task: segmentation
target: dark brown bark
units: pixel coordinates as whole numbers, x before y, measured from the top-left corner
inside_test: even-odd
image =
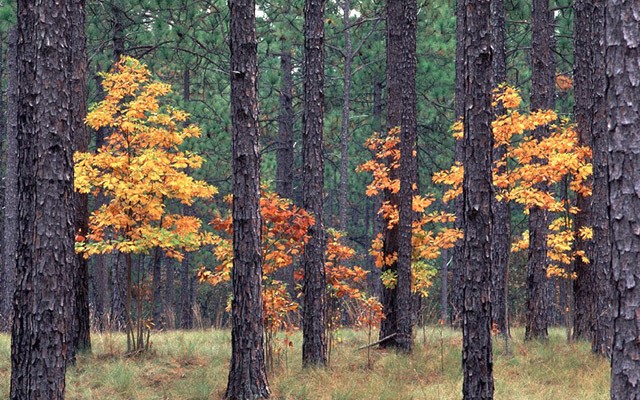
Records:
[[[396,342],[400,351],[407,353],[412,352],[413,342],[412,336],[413,324],[413,302],[411,289],[412,283],[412,224],[415,218],[415,213],[412,208],[412,202],[415,191],[413,187],[417,181],[417,160],[415,156],[417,136],[416,95],[416,49],[417,5],[416,0],[402,0],[402,34],[400,66],[402,111],[400,153],[400,171],[399,212],[398,243],[399,247],[397,269],[397,313],[398,317]]]
[[[16,257],[18,237],[18,143],[17,139],[18,97],[17,40],[17,32],[15,28],[9,32],[8,39],[7,64],[6,63],[7,77],[6,144],[5,188],[4,233],[4,256],[2,283],[2,331],[9,331],[12,325],[13,307],[13,300],[16,283]]]
[[[546,293],[547,287],[546,271],[547,267],[547,248],[548,212],[538,207],[531,207],[529,217],[529,233],[530,237],[528,255],[526,314],[526,327],[525,336],[526,340],[535,339],[545,339],[549,336],[547,330],[548,322],[548,309],[549,300]],[[532,49],[531,53],[532,65],[531,110],[553,109],[555,104],[555,62],[553,52],[553,18],[549,6],[549,0],[534,0],[532,8]],[[542,127],[535,130],[533,134],[536,140],[549,135],[548,127]],[[546,184],[540,184],[538,188],[542,190],[549,190]]]
[[[327,362],[327,346],[325,334],[326,322],[326,280],[324,267],[326,242],[323,220],[324,176],[323,141],[324,95],[324,0],[305,0],[304,13],[305,17],[304,24],[305,49],[304,54],[304,96],[303,137],[303,207],[315,215],[315,224],[309,229],[310,238],[305,247],[301,262],[304,272],[303,341],[303,350],[302,361],[304,366],[325,366]]]
[[[609,153],[609,197],[610,201],[609,216],[612,242],[611,255],[614,289],[613,317],[614,327],[612,353],[611,400],[640,400],[640,341],[637,336],[640,325],[640,287],[638,283],[640,279],[640,196],[640,160],[638,153],[640,146],[640,74],[638,63],[640,56],[640,12],[637,2],[607,0],[606,5],[606,71],[607,81],[606,100],[608,115]]]
[[[121,0],[116,0],[112,3],[111,7],[113,30],[112,42],[113,50],[113,56],[114,62],[118,62],[125,53],[125,36],[123,23],[125,19],[125,17],[121,2]]]
[[[492,236],[492,257],[493,261],[492,274],[492,319],[496,329],[507,339],[509,335],[507,308],[507,299],[508,271],[511,242],[511,213],[509,204],[505,201],[498,201],[494,195],[492,199],[493,227]],[[505,38],[505,19],[504,0],[491,0],[492,27],[493,67],[494,87],[507,81]],[[503,158],[506,151],[506,144],[493,149],[493,159],[497,161]],[[500,107],[494,111],[497,116],[505,111]],[[506,173],[506,165],[499,167],[499,173]]]
[[[604,44],[604,0],[589,1],[579,0],[574,3],[574,52],[575,117],[578,133],[583,144],[590,145],[593,151],[593,163],[592,195],[589,199],[578,196],[578,207],[582,210],[575,218],[576,233],[583,226],[592,226],[595,237],[590,241],[582,241],[577,234],[576,249],[585,251],[591,263],[585,264],[579,258],[575,264],[577,278],[574,282],[575,310],[575,338],[591,338],[593,352],[606,356],[611,355],[612,316],[611,301],[611,250],[608,216],[608,136],[606,130],[606,113],[604,97],[606,82],[602,77],[605,73]]]
[[[464,239],[465,278],[463,292],[464,299],[462,320],[463,340],[463,351],[462,358],[464,378],[463,385],[463,395],[465,399],[492,399],[494,390],[492,370],[491,303],[491,269],[492,199],[493,195],[492,178],[492,156],[493,142],[491,130],[492,112],[491,104],[492,98],[492,75],[491,24],[491,0],[481,0],[467,4],[466,11],[464,73],[465,78],[464,137],[465,158],[464,167],[463,194],[465,208]]]
[[[455,97],[454,101],[455,115],[456,120],[461,120],[464,115],[465,72],[464,57],[464,37],[466,29],[466,0],[457,0],[456,5],[456,54],[455,77]],[[450,316],[452,325],[459,326],[462,311],[464,278],[464,242],[460,240],[455,243],[453,255],[453,262],[451,266],[450,304],[452,311]],[[462,229],[464,225],[464,200],[462,196],[458,196],[454,201],[454,210],[456,218],[455,225],[456,229]],[[457,140],[455,147],[455,161],[462,163],[464,160],[464,140]]]
[[[76,260],[74,248],[73,133],[73,91],[72,72],[69,67],[74,61],[72,50],[73,32],[69,4],[52,0],[35,2],[20,0],[18,4],[18,44],[17,48],[19,97],[18,102],[18,200],[19,229],[17,253],[17,286],[15,298],[11,353],[11,398],[16,400],[37,399],[64,399],[67,353],[70,337],[67,317],[73,312],[75,300],[73,296],[73,266]]]
[[[268,398],[270,394],[265,367],[263,344],[262,285],[262,263],[260,199],[260,174],[257,83],[257,41],[255,27],[255,0],[230,0],[231,98],[231,111],[233,138],[233,201],[232,208],[233,230],[233,258],[232,281],[233,289],[232,312],[232,350],[229,375],[225,398],[238,400]]]
[[[591,1],[577,0],[574,4],[574,75],[575,100],[574,113],[578,136],[581,145],[592,146],[592,132],[593,127],[592,108],[595,97],[594,86],[593,51],[599,46],[597,42],[593,44],[592,25],[594,8]],[[595,300],[594,296],[595,272],[592,266],[582,261],[582,257],[577,257],[574,264],[574,270],[577,276],[573,284],[574,298],[574,331],[573,338],[578,339],[589,339],[592,332],[592,325],[595,321]],[[592,227],[591,198],[577,195],[576,205],[581,211],[574,217],[574,227],[576,234],[584,227]],[[584,252],[592,260],[592,240],[584,240],[577,234],[575,244],[575,250]],[[601,77],[597,79],[602,82]]]
[[[87,107],[87,61],[85,23],[85,0],[73,0],[70,9],[70,16],[73,29],[71,44],[73,61],[70,65],[72,72],[72,90],[71,94],[72,104],[72,132],[74,144],[74,151],[87,152],[89,145],[89,137],[85,122]],[[89,278],[88,261],[83,255],[77,255],[74,270],[75,311],[71,316],[73,323],[71,344],[68,348],[69,360],[74,361],[76,352],[91,351],[90,328],[89,293]],[[75,223],[76,235],[86,238],[88,231],[89,215],[87,194],[75,193]]]
[[[608,155],[609,137],[607,130],[607,112],[605,98],[606,80],[601,78],[606,75],[605,62],[605,0],[595,0],[591,18],[592,22],[593,51],[591,57],[593,64],[593,104],[591,110],[592,119],[593,185],[591,204],[591,221],[594,234],[590,266],[595,272],[595,284],[593,297],[595,298],[595,316],[592,335],[592,351],[610,358],[613,332],[612,307],[614,289],[612,283],[611,256],[611,236],[608,216],[609,208],[609,178],[608,169],[609,159]]]
[[[351,0],[343,0],[342,6],[345,44],[343,49],[344,55],[343,97],[342,110],[341,133],[341,157],[340,180],[339,203],[339,227],[341,231],[346,232],[347,228],[348,194],[348,151],[350,134],[349,130],[350,118],[352,70],[353,53],[351,37],[350,15],[351,11]]]
[[[5,275],[0,273],[0,301],[0,332],[7,332],[11,326],[7,317],[11,314],[7,311],[11,308],[11,297],[5,298],[3,295],[7,290],[9,286],[13,287],[16,283],[8,283]],[[2,147],[6,145],[6,122],[4,97],[2,95],[2,82],[0,82],[0,161],[2,158]],[[3,53],[3,43],[4,39],[0,36],[0,78],[4,78],[4,71],[5,67]],[[4,178],[0,182],[0,208],[4,215],[5,205],[5,197]],[[0,242],[0,260],[4,260],[5,247],[4,242]],[[4,240],[4,224],[0,224],[0,238]],[[2,265],[0,272],[4,271],[4,265]]]
[[[400,77],[400,66],[397,61],[402,55],[402,39],[403,29],[402,25],[403,13],[402,1],[390,0],[386,4],[386,19],[387,97],[386,101],[387,109],[387,131],[402,125],[402,83]],[[386,338],[397,333],[398,312],[397,295],[397,287],[388,288],[382,284],[381,301],[385,318],[380,323],[380,339]],[[398,224],[389,227],[385,220],[383,224],[383,249],[384,259],[392,259],[398,255],[399,246],[398,241],[399,237]],[[399,203],[398,193],[394,193],[389,190],[384,190],[384,200],[397,207]],[[381,343],[381,347],[398,347],[398,342],[395,336]],[[397,261],[387,265],[383,265],[382,272],[390,271],[392,273],[397,273]],[[390,169],[389,178],[393,180],[400,178],[397,169]],[[394,161],[390,159],[386,162],[390,164]]]

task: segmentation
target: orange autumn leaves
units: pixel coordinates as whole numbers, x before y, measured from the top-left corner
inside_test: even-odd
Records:
[[[439,257],[442,249],[451,248],[462,235],[461,231],[447,226],[447,224],[453,222],[455,218],[453,214],[441,212],[427,212],[429,208],[435,200],[434,196],[414,195],[412,203],[413,210],[418,214],[412,228],[413,233],[412,238],[413,251],[412,258],[412,290],[426,296],[436,270],[428,264],[428,260],[433,260]],[[372,173],[372,180],[365,191],[368,196],[375,196],[385,191],[396,195],[400,188],[400,180],[394,177],[399,166],[400,160],[399,141],[399,128],[392,128],[384,138],[377,133],[367,140],[366,145],[374,154],[373,158],[358,167],[356,171]],[[384,255],[382,234],[377,236],[372,243],[371,252],[378,268],[394,264],[397,260],[397,253]],[[390,229],[398,224],[399,212],[397,206],[386,199],[382,204],[379,212]],[[385,271],[381,277],[384,285],[388,287],[394,287],[397,279],[394,272]]]
[[[502,85],[494,93],[494,106],[500,104],[505,108],[505,113],[496,117],[492,125],[495,147],[504,146],[505,154],[501,159],[495,161],[493,179],[498,200],[515,202],[524,206],[526,213],[530,207],[538,207],[559,215],[550,225],[547,239],[549,260],[548,275],[568,277],[564,267],[570,264],[574,257],[581,257],[587,262],[585,254],[573,251],[574,233],[569,216],[580,211],[571,203],[570,196],[559,196],[552,190],[542,188],[539,184],[543,183],[551,187],[563,183],[567,183],[567,189],[579,196],[591,196],[591,190],[588,180],[592,173],[591,158],[591,151],[588,147],[580,145],[575,127],[564,120],[560,120],[554,111],[548,110],[521,113],[518,109],[522,99],[516,89]],[[452,188],[445,193],[444,201],[449,201],[461,193],[464,168],[457,163],[449,170],[440,172],[434,175],[433,182],[447,185]],[[548,137],[538,140],[528,133],[541,126],[548,126],[550,133]],[[528,235],[526,234],[511,247],[514,252],[528,248]],[[579,234],[586,239],[592,235],[590,229],[583,229]],[[460,137],[462,124],[458,123],[454,128],[454,136]]]
[[[89,222],[89,235],[76,243],[76,250],[86,256],[117,251],[123,253],[146,253],[153,248],[160,248],[169,256],[180,259],[183,251],[191,251],[212,242],[214,236],[202,230],[202,223],[197,217],[168,212],[168,201],[190,206],[196,198],[209,198],[217,192],[216,188],[187,174],[186,168],[198,169],[203,163],[201,156],[178,149],[185,139],[200,136],[200,130],[194,125],[184,126],[189,114],[163,104],[162,98],[170,93],[170,85],[152,80],[151,74],[145,65],[130,57],[124,57],[111,72],[102,75],[105,99],[93,107],[86,117],[86,124],[97,130],[105,127],[110,133],[105,139],[105,144],[94,153],[75,153],[75,187],[79,192],[105,196],[106,202],[91,214]]]
[[[260,204],[263,221],[262,227],[263,269],[263,297],[265,328],[272,332],[282,329],[288,331],[295,328],[290,319],[291,313],[298,310],[298,304],[291,296],[291,291],[284,282],[276,278],[277,271],[292,266],[296,257],[301,255],[308,240],[308,229],[315,224],[314,216],[305,210],[295,206],[290,200],[282,198],[263,188]],[[377,310],[376,300],[369,299],[363,289],[367,272],[360,267],[350,265],[356,251],[342,243],[342,233],[330,229],[326,252],[325,271],[329,296],[336,298],[352,299],[358,303],[360,309],[371,307]],[[218,237],[215,242],[215,256],[219,263],[211,270],[202,267],[198,273],[200,280],[216,285],[231,279],[233,252],[231,240],[232,234],[232,220],[230,215],[214,217],[213,224],[215,229],[226,233],[225,237]],[[303,276],[301,271],[294,271],[295,281],[301,281]],[[359,318],[370,318],[369,314],[355,315],[357,323]],[[230,195],[226,201],[231,202]]]

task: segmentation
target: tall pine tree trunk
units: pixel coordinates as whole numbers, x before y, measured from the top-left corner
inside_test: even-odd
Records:
[[[11,329],[13,316],[13,299],[16,286],[16,256],[18,240],[18,140],[17,136],[18,108],[18,77],[17,54],[17,29],[13,29],[9,32],[8,39],[7,63],[6,67],[7,73],[6,150],[5,191],[4,232],[4,255],[2,283],[2,331],[7,331]]]
[[[230,28],[231,68],[231,112],[233,136],[233,203],[232,207],[233,233],[233,258],[232,281],[233,289],[232,312],[232,350],[229,375],[225,398],[238,400],[268,398],[270,393],[267,380],[263,348],[262,257],[260,201],[260,175],[257,82],[257,41],[255,27],[255,0],[230,0],[229,4],[231,17]]]
[[[386,54],[387,64],[386,68],[387,86],[387,97],[386,101],[387,109],[387,131],[402,125],[402,85],[399,61],[402,55],[402,29],[403,9],[401,0],[386,0]],[[391,338],[381,343],[381,347],[398,347],[398,338],[391,335],[397,335],[398,324],[397,286],[388,289],[382,284],[381,301],[385,318],[380,323],[380,339]],[[383,273],[397,274],[397,258],[399,247],[399,236],[398,223],[391,226],[384,220],[383,225],[383,260],[392,260],[381,267]],[[384,193],[384,201],[388,202],[390,206],[399,207],[399,194],[387,189]],[[399,179],[398,169],[389,169],[389,179],[394,180]],[[390,165],[395,161],[390,156],[386,164]]]
[[[610,201],[609,216],[611,230],[612,250],[611,254],[614,289],[613,317],[614,321],[611,380],[611,400],[640,400],[640,344],[638,328],[640,324],[640,285],[640,202],[638,182],[640,182],[640,158],[638,154],[640,147],[640,69],[637,64],[640,57],[640,14],[637,2],[607,0],[605,21],[606,31],[606,68],[607,82],[606,99],[608,114],[609,152],[609,197]]]
[[[456,121],[460,120],[464,117],[465,73],[464,53],[465,49],[464,38],[466,30],[466,0],[457,0],[456,5],[456,38],[455,95],[454,103]],[[453,261],[451,269],[451,283],[449,292],[451,309],[451,324],[455,326],[459,326],[462,310],[464,278],[464,241],[458,240],[455,245],[453,253]],[[455,224],[455,228],[460,229],[464,228],[464,200],[462,196],[458,196],[454,201],[454,210],[456,218]],[[464,140],[457,140],[455,146],[455,161],[461,163],[464,161]]]
[[[326,239],[323,221],[324,171],[323,148],[324,88],[324,0],[305,0],[304,40],[305,44],[304,63],[303,174],[303,207],[315,216],[315,224],[310,229],[310,235],[301,261],[304,271],[303,340],[302,359],[304,366],[325,366],[327,362],[327,346],[325,334],[326,324],[326,293],[325,260]]]
[[[491,41],[491,0],[481,0],[466,8],[465,47],[465,58],[464,143],[465,152],[463,194],[465,210],[464,227],[464,251],[465,267],[463,295],[464,296],[462,321],[463,339],[463,352],[462,357],[464,378],[463,385],[463,399],[492,399],[494,390],[492,370],[492,352],[491,321],[492,317],[491,290],[492,267],[491,263],[492,213],[492,156],[493,142],[491,129],[492,113],[492,79],[493,73]]]
[[[575,310],[574,337],[591,339],[593,352],[607,356],[610,355],[612,326],[611,313],[611,263],[608,212],[608,147],[604,93],[607,84],[602,77],[605,73],[604,44],[604,0],[589,1],[579,0],[574,3],[574,54],[575,117],[579,136],[583,144],[590,145],[593,151],[593,189],[591,198],[578,197],[578,207],[582,211],[576,216],[575,223],[576,234],[582,227],[592,227],[594,232],[593,240],[583,240],[577,234],[576,249],[584,251],[589,259],[590,263],[584,263],[579,257],[574,264],[577,277],[574,282]]]
[[[509,332],[507,306],[509,255],[511,251],[511,213],[509,204],[505,201],[498,201],[494,195],[492,201],[493,224],[495,228],[492,232],[492,255],[493,259],[492,278],[492,320],[499,332],[508,340]],[[507,79],[505,39],[505,19],[504,0],[491,0],[492,24],[492,38],[494,51],[493,58],[493,66],[494,86],[505,83]],[[506,151],[506,145],[501,145],[493,149],[493,157],[495,161],[502,159]],[[506,173],[506,165],[499,167],[499,173]],[[496,109],[495,116],[503,113],[503,109]]]
[[[592,327],[592,352],[609,357],[611,353],[612,337],[613,333],[612,306],[614,289],[612,285],[611,254],[611,236],[608,216],[609,208],[609,176],[608,169],[609,159],[608,155],[609,137],[607,130],[607,113],[605,97],[606,81],[601,77],[606,75],[605,60],[605,0],[594,0],[591,18],[592,26],[593,50],[591,54],[592,66],[593,95],[592,114],[592,142],[593,156],[592,160],[593,170],[593,186],[591,202],[591,221],[593,229],[593,242],[590,267],[595,271],[593,295],[595,300],[594,307],[595,318]]]
[[[89,147],[89,137],[85,122],[87,107],[87,61],[85,23],[85,0],[73,0],[70,9],[70,16],[73,29],[71,47],[73,61],[71,65],[72,71],[72,91],[71,95],[72,103],[72,136],[75,151],[86,152]],[[82,255],[78,253],[74,267],[75,313],[70,317],[73,321],[72,341],[68,348],[70,361],[74,359],[76,352],[91,351],[89,297],[89,277],[88,260]],[[88,231],[89,218],[88,199],[88,194],[75,193],[75,223],[76,235],[86,238]]]
[[[549,223],[547,210],[537,207],[531,207],[529,217],[529,233],[530,237],[528,255],[526,314],[526,327],[525,336],[526,340],[535,339],[546,339],[548,335],[548,312],[549,298],[547,294],[548,281],[546,276],[547,262],[547,232]],[[552,14],[549,8],[549,0],[533,0],[532,15],[532,49],[531,53],[532,63],[531,111],[553,109],[555,104],[555,64],[553,52],[553,43],[554,29]],[[539,127],[533,133],[534,137],[538,140],[549,135],[549,127]],[[548,189],[547,185],[541,183],[537,188],[544,191]]]
[[[75,310],[73,268],[76,258],[74,247],[73,132],[73,76],[69,67],[74,61],[72,46],[74,31],[68,3],[50,0],[36,2],[19,0],[18,5],[18,42],[17,53],[19,98],[18,103],[18,201],[19,227],[17,257],[17,287],[14,302],[14,314],[11,351],[11,398],[15,400],[42,399],[64,399],[67,350],[71,340],[68,317]]]
[[[412,224],[415,218],[415,213],[412,207],[413,196],[416,191],[413,186],[417,184],[417,160],[415,155],[417,138],[416,93],[416,70],[417,66],[416,53],[417,7],[416,0],[403,0],[402,17],[402,33],[400,66],[402,111],[401,122],[400,162],[399,221],[398,226],[399,245],[397,269],[397,306],[398,324],[397,337],[398,349],[407,353],[412,351],[413,343],[412,334],[414,309],[411,289],[412,285]]]

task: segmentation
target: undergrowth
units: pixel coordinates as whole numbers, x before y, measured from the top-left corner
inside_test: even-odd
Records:
[[[408,357],[384,350],[371,350],[371,367],[368,366],[367,351],[357,349],[367,343],[367,333],[341,329],[336,333],[330,367],[326,370],[301,370],[301,334],[294,335],[294,346],[279,353],[269,377],[274,399],[317,400],[392,399],[396,400],[441,399],[460,399],[462,382],[460,349],[462,342],[461,333],[435,325],[418,332],[414,354]],[[67,399],[119,399],[136,400],[169,399],[191,400],[221,398],[226,384],[230,346],[230,333],[225,330],[177,331],[152,334],[152,351],[133,359],[122,357],[127,339],[121,334],[93,334],[93,353],[80,355],[76,366],[70,369],[67,380]],[[609,366],[607,361],[591,354],[587,342],[567,343],[563,329],[551,330],[549,343],[523,343],[523,331],[514,328],[510,355],[504,354],[504,341],[495,339],[494,354],[495,398],[526,400],[608,399]],[[0,335],[0,398],[8,398],[10,374],[10,338]]]

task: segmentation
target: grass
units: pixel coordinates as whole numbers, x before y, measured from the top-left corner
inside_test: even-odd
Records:
[[[460,399],[462,382],[460,347],[462,342],[461,333],[440,327],[427,327],[416,334],[416,349],[410,357],[398,355],[391,351],[371,350],[372,368],[367,368],[367,350],[355,350],[366,343],[366,333],[344,330],[337,332],[331,355],[331,366],[326,370],[301,370],[300,365],[300,334],[294,336],[294,347],[277,355],[269,379],[274,399],[352,400],[357,399],[403,400],[434,399]],[[136,400],[169,399],[191,400],[221,398],[226,384],[230,346],[230,332],[209,330],[188,332],[177,331],[152,334],[152,352],[135,359],[126,359],[121,356],[126,340],[121,334],[93,334],[93,354],[80,355],[76,366],[67,374],[67,399],[119,399]],[[564,330],[551,330],[549,343],[522,343],[523,331],[514,329],[510,355],[504,355],[504,342],[496,338],[494,349],[495,399],[524,400],[609,399],[609,366],[606,360],[591,355],[587,343],[566,343]],[[10,342],[8,336],[0,336],[0,398],[8,398],[10,371]]]

